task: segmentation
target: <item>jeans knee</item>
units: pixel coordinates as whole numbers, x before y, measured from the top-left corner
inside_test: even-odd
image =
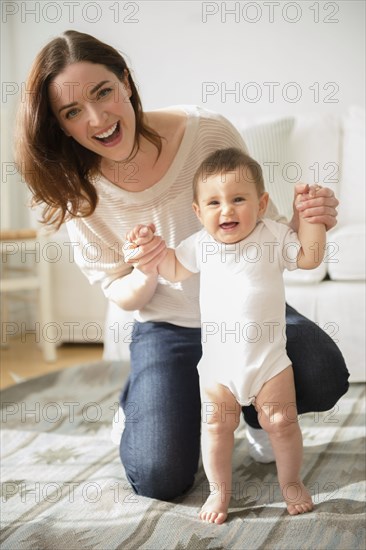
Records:
[[[194,472],[167,472],[163,467],[151,465],[151,468],[145,468],[137,474],[134,467],[132,472],[125,468],[127,478],[131,485],[136,495],[146,497],[153,498],[164,501],[169,501],[182,495],[194,484]]]
[[[313,376],[311,386],[308,382],[307,390],[298,400],[298,411],[300,414],[312,411],[326,411],[332,409],[340,398],[349,390],[349,373],[345,364],[343,357],[338,349],[334,346],[329,349],[329,354],[320,356],[321,366]]]

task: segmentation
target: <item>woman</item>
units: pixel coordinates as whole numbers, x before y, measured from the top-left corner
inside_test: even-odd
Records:
[[[164,500],[172,499],[187,490],[193,483],[199,457],[200,405],[197,365],[201,355],[200,326],[198,303],[198,280],[196,275],[181,284],[171,284],[157,276],[157,266],[165,252],[160,237],[141,247],[133,269],[123,261],[123,248],[126,231],[138,223],[153,222],[170,248],[200,228],[191,206],[193,174],[203,159],[216,149],[230,147],[246,148],[240,135],[226,119],[214,113],[195,107],[177,107],[144,113],[134,82],[124,60],[116,50],[88,35],[68,30],[44,47],[32,66],[27,85],[34,93],[27,95],[19,115],[19,134],[17,140],[17,160],[37,203],[45,205],[44,220],[59,227],[65,220],[78,264],[91,283],[99,282],[108,298],[124,309],[136,311],[131,348],[131,375],[120,399],[127,419],[120,446],[121,458],[126,474],[136,493]],[[342,356],[332,340],[315,325],[288,306],[287,315],[287,351],[294,367],[298,412],[329,410],[348,389],[348,374]],[[337,200],[329,189],[321,188],[315,200],[309,197],[295,212],[291,224],[296,230],[299,214],[330,228],[335,225]],[[254,407],[244,407],[243,412],[254,444],[263,438]],[[268,218],[281,219],[272,202],[265,213]],[[295,191],[302,192],[305,186],[299,185]]]

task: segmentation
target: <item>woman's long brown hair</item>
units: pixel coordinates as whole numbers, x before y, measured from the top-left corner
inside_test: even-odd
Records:
[[[112,47],[87,34],[69,30],[47,44],[40,52],[33,63],[26,85],[27,95],[22,99],[17,118],[17,132],[15,144],[15,158],[18,169],[33,194],[33,203],[44,205],[43,221],[58,228],[63,222],[71,217],[90,216],[94,211],[98,201],[97,193],[92,181],[98,173],[101,159],[99,155],[87,149],[65,135],[50,108],[48,93],[50,83],[70,64],[84,61],[103,65],[115,75],[122,82],[126,74],[132,94],[130,100],[135,113],[136,123],[134,146],[130,156],[131,160],[138,150],[140,137],[144,137],[156,146],[159,156],[162,148],[162,138],[145,123],[140,98],[126,63],[121,54]]]

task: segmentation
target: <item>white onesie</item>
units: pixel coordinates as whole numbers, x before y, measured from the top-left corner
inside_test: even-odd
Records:
[[[297,268],[297,257],[300,246],[297,234],[286,225],[269,219],[262,219],[247,238],[235,244],[219,243],[203,229],[182,241],[176,249],[176,256],[183,266],[193,273],[201,272],[200,299],[203,354],[198,369],[202,378],[220,383],[228,387],[242,406],[251,404],[265,382],[289,366],[291,362],[286,353],[285,293],[282,273],[285,268],[292,270]]]

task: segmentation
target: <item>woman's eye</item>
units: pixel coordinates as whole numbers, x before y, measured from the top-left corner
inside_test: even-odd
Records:
[[[112,92],[112,88],[103,88],[98,92],[97,96],[98,100],[99,98],[103,98],[110,94]]]
[[[72,109],[66,113],[66,119],[70,119],[75,118],[75,115],[76,117],[79,111],[79,109]]]

